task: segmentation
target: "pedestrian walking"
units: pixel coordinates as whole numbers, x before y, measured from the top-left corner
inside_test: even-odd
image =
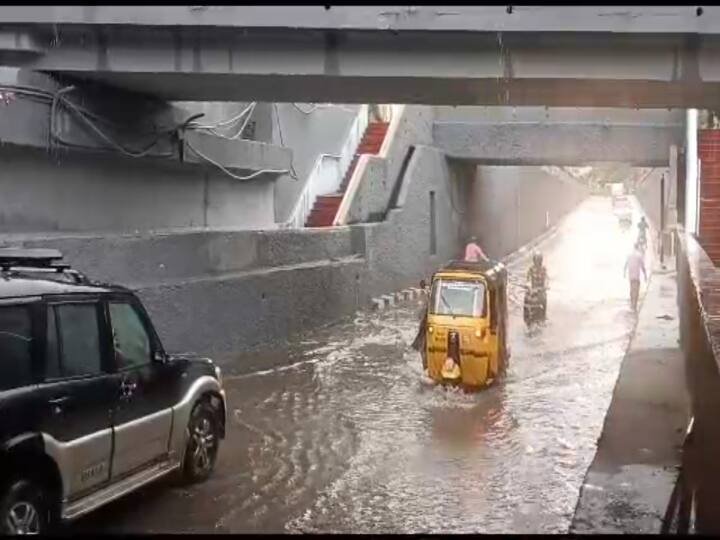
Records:
[[[624,275],[629,278],[630,290],[630,300],[633,311],[637,312],[637,308],[640,286],[640,273],[647,283],[647,275],[642,250],[639,242],[637,242],[633,250],[626,260],[624,271]]]

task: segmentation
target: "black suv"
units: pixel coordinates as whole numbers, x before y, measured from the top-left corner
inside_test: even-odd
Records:
[[[0,533],[46,532],[50,523],[75,519],[150,482],[174,472],[192,482],[205,480],[214,468],[220,440],[225,434],[226,406],[220,371],[209,359],[166,353],[140,300],[126,288],[95,283],[62,262],[62,255],[56,250],[0,249]]]

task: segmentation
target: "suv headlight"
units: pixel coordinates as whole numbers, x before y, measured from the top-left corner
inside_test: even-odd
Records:
[[[215,374],[217,379],[221,386],[223,385],[222,376],[222,372],[220,368],[221,367],[215,366]]]

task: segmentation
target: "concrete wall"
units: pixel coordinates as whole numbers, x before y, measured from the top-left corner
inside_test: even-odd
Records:
[[[367,299],[387,291],[393,291],[417,284],[421,278],[426,278],[442,263],[456,257],[459,252],[463,215],[456,210],[457,187],[451,181],[451,169],[444,155],[434,148],[418,146],[406,176],[407,190],[399,208],[391,210],[386,221],[380,223],[355,225],[352,230],[364,231],[368,272]],[[431,223],[430,192],[434,192],[435,208],[435,254],[431,250]]]
[[[324,231],[296,230],[252,231],[225,230],[127,234],[17,234],[0,236],[0,242],[4,244],[20,243],[27,247],[55,247],[61,250],[67,260],[90,276],[137,287],[200,277],[246,272],[275,267],[308,263],[320,260],[335,260],[353,255],[356,251],[353,246],[350,231],[344,228]]]
[[[112,156],[68,155],[55,159],[38,150],[5,147],[0,150],[0,172],[0,231],[12,232],[29,231],[124,231],[196,227],[274,228],[273,181],[261,179],[241,182],[203,167],[127,159]]]
[[[470,189],[468,215],[471,232],[477,235],[482,247],[493,257],[502,257],[512,252],[546,230],[546,224],[553,225],[574,208],[588,195],[588,189],[583,185],[548,174],[537,167],[477,167],[474,181]]]
[[[717,268],[697,241],[690,234],[680,233],[677,254],[678,301],[680,320],[680,343],[684,354],[686,379],[694,420],[692,436],[683,451],[683,461],[682,468],[688,490],[693,491],[695,496],[695,534],[720,535],[720,515],[717,511],[720,501],[720,425],[717,420],[717,412],[720,408],[720,374],[718,358],[718,330],[717,317],[720,312],[717,305],[716,284],[720,278]]]
[[[275,214],[277,222],[286,222],[305,184],[319,154],[339,154],[359,108],[357,105],[313,109],[312,104],[306,104],[278,103],[272,105],[272,142],[278,145],[283,144],[293,150],[293,166],[298,179],[294,179],[287,175],[282,176],[276,181],[275,192]],[[312,111],[309,115],[302,112],[297,107],[307,112]]]

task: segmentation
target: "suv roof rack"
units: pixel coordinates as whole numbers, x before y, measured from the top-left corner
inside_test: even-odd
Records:
[[[13,267],[36,268],[43,268],[54,269],[58,271],[62,271],[70,268],[69,264],[60,262],[64,256],[60,251],[53,249],[0,248],[0,267],[4,272]]]

